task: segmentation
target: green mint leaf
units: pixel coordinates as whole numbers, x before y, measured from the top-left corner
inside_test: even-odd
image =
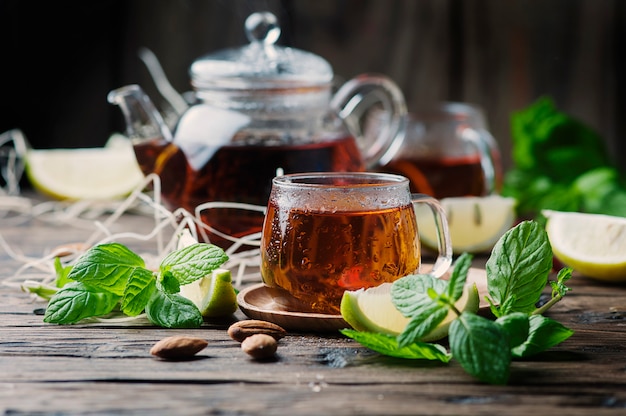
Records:
[[[514,357],[519,358],[528,357],[548,349],[568,339],[574,332],[574,331],[564,326],[558,322],[540,315],[531,315],[529,318],[529,335],[526,341],[522,344],[512,349],[512,353]]]
[[[146,306],[146,313],[149,320],[156,325],[168,328],[196,328],[201,326],[203,322],[203,318],[198,308],[189,300],[178,294],[165,293],[155,289],[150,300]]]
[[[496,317],[502,316],[514,312],[532,313],[543,290],[547,284],[549,274],[552,268],[552,250],[544,228],[534,221],[524,221],[505,233],[496,244],[486,264],[489,296],[493,299],[492,304],[501,305],[494,309]]]
[[[453,303],[457,301],[462,295],[468,272],[471,266],[473,256],[468,253],[462,253],[454,263],[449,281],[448,290],[448,295],[452,302]]]
[[[551,295],[553,299],[558,296],[563,297],[568,293],[571,289],[566,286],[565,282],[571,278],[573,270],[572,268],[562,268],[558,273],[556,282],[550,282],[552,289],[552,293]]]
[[[73,282],[66,285],[53,296],[47,306],[44,318],[44,322],[62,324],[72,324],[80,321],[86,318],[103,315],[111,312],[120,300],[120,296],[80,282]]]
[[[54,294],[55,294],[60,290],[56,287],[53,287],[49,285],[43,284],[38,283],[33,281],[26,281],[21,286],[22,291],[34,294],[38,296],[43,299],[50,300]]]
[[[448,306],[436,303],[433,303],[428,307],[423,308],[419,314],[413,315],[403,331],[397,338],[398,343],[401,348],[417,342],[436,328],[438,324],[442,322],[448,314],[449,308]]]
[[[427,274],[420,274],[418,275],[408,275],[397,280],[392,284],[391,291],[392,301],[398,310],[405,316],[409,318],[420,314],[425,310],[430,310],[432,304],[437,302],[429,294],[429,289],[434,290],[438,294],[446,293],[448,282],[444,280],[436,278]]]
[[[220,248],[211,244],[198,243],[173,252],[166,256],[161,263],[160,268],[161,274],[168,270],[179,281],[180,285],[184,285],[206,276],[216,269],[229,259],[226,253]]]
[[[137,268],[144,268],[145,264],[142,258],[123,245],[118,243],[96,245],[82,255],[77,261],[70,272],[68,278],[73,280],[80,281],[89,285],[97,287],[120,296],[124,294],[127,283]]]
[[[509,344],[511,348],[513,348],[523,343],[527,340],[529,333],[529,315],[521,312],[514,312],[516,313],[509,314],[496,319],[495,323],[501,326],[508,336]]]
[[[149,270],[141,268],[137,268],[128,280],[121,303],[121,309],[127,316],[136,316],[143,312],[153,293],[156,289],[156,280],[153,272]]]
[[[157,282],[159,290],[161,290],[166,293],[176,293],[180,292],[180,283],[176,277],[169,271],[165,271],[162,275],[160,275]]]
[[[362,332],[349,329],[344,329],[339,331],[346,336],[353,339],[362,345],[372,350],[384,355],[398,358],[409,359],[415,359],[436,360],[445,363],[449,362],[451,356],[447,352],[444,347],[438,344],[418,342],[404,347],[399,347],[396,338],[389,335],[377,333]]]
[[[507,341],[507,335],[501,327],[494,322],[490,320],[471,313],[465,312],[451,323],[449,331],[450,348],[452,355],[468,373],[480,380],[492,384],[504,384],[508,381],[511,358],[511,350]]]
[[[55,284],[57,288],[61,288],[71,281],[73,281],[67,277],[72,269],[72,266],[63,266],[59,257],[55,257],[54,265],[56,276]]]

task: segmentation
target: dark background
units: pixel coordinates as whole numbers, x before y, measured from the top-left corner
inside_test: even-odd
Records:
[[[410,109],[435,101],[466,101],[484,107],[491,128],[502,149],[505,166],[510,163],[510,115],[543,95],[550,95],[561,109],[584,121],[601,134],[619,166],[626,166],[625,124],[626,106],[626,0],[281,0],[271,1],[221,0],[135,0],[59,1],[0,0],[0,131],[20,127],[35,148],[101,146],[113,131],[123,131],[119,109],[108,104],[105,96],[112,89],[131,83],[141,84],[158,106],[162,102],[143,63],[138,58],[139,47],[147,47],[157,55],[170,81],[179,92],[190,90],[188,69],[193,60],[206,53],[247,43],[243,27],[244,20],[253,11],[270,10],[279,17],[283,33],[278,43],[314,52],[328,59],[339,77],[347,79],[361,72],[382,72],[396,81],[404,91]]]

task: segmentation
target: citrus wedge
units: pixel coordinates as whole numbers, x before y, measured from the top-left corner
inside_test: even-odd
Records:
[[[131,143],[127,139],[125,143],[117,140],[114,144],[99,148],[29,150],[26,154],[26,175],[35,189],[44,194],[56,199],[65,200],[104,200],[121,198],[133,191],[145,179],[137,164]]]
[[[238,308],[237,295],[232,283],[232,276],[230,270],[226,269],[216,269],[210,275],[194,281],[186,285],[181,286],[180,291],[181,296],[191,300],[199,309],[203,317],[208,318],[223,317],[233,314]],[[198,243],[197,239],[192,236],[187,228],[179,236],[177,247],[179,249]]]
[[[345,321],[355,329],[360,331],[381,333],[396,336],[404,330],[409,320],[398,311],[391,301],[391,289],[392,283],[384,283],[376,287],[344,292],[341,303],[341,314]],[[476,284],[466,284],[462,295],[455,304],[456,308],[461,312],[466,311],[477,312],[479,308],[479,296]],[[424,342],[432,342],[446,337],[451,322],[457,317],[451,310],[448,315],[433,331],[420,340]]]
[[[456,197],[444,198],[440,200],[445,211],[449,226],[452,246],[454,254],[460,254],[464,252],[473,253],[480,253],[489,251],[506,231],[514,225],[516,217],[515,208],[515,199],[496,195],[481,197]],[[433,249],[437,248],[437,229],[430,209],[425,204],[416,204],[415,206],[420,238],[424,246]]]
[[[546,229],[555,257],[565,265],[572,268],[586,276],[606,281],[626,281],[626,218],[597,214],[551,211],[546,210],[542,211],[547,220]]]
[[[210,275],[197,280],[180,288],[180,294],[193,302],[199,309],[203,317],[207,318],[224,317],[233,314],[237,309],[237,298],[235,290],[232,284],[232,279],[230,270],[224,269],[216,269]]]

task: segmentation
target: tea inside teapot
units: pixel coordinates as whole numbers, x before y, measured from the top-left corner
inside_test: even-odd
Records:
[[[364,75],[340,88],[335,98],[340,95],[343,107],[331,103],[332,67],[322,58],[307,52],[275,45],[280,32],[274,16],[268,13],[255,13],[247,19],[246,26],[251,43],[241,48],[228,49],[201,57],[190,68],[192,83],[198,102],[187,109],[172,132],[139,86],[133,85],[120,88],[109,93],[109,102],[119,105],[126,119],[127,134],[133,141],[138,163],[145,174],[155,173],[160,177],[162,200],[169,209],[183,208],[191,212],[205,202],[236,202],[266,207],[273,177],[288,173],[330,171],[341,172],[364,171],[372,159],[378,158],[399,134],[405,110],[403,95],[393,82],[382,76]],[[230,236],[239,237],[261,231],[263,217],[246,211],[221,208],[199,212],[202,219],[219,235],[214,242],[219,244]],[[391,114],[392,126],[372,143],[359,141],[360,135],[346,120],[365,96],[377,96]]]

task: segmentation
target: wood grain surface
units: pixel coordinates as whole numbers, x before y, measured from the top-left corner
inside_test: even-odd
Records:
[[[46,305],[11,287],[0,285],[0,415],[38,414],[247,415],[493,415],[538,415],[551,414],[584,415],[621,415],[626,413],[626,287],[598,282],[576,275],[571,281],[572,290],[563,301],[551,309],[549,315],[577,332],[561,345],[535,357],[512,363],[510,383],[505,386],[489,386],[468,376],[455,361],[447,365],[420,361],[407,361],[379,356],[337,333],[323,334],[291,332],[280,341],[276,360],[259,362],[250,359],[225,332],[232,320],[207,322],[202,328],[190,330],[157,328],[142,322],[128,326],[106,324],[52,325],[43,323],[41,309]],[[90,234],[88,230],[53,226],[33,220],[19,226],[1,225],[0,234],[16,251],[35,256],[61,243],[80,241]],[[158,360],[149,354],[150,346],[170,335],[191,335],[209,340],[209,346],[192,361],[171,362]],[[12,275],[19,264],[0,248],[0,280]],[[146,223],[138,216],[124,216],[119,224],[129,229],[140,228]],[[476,264],[479,268],[486,259],[478,257]],[[239,311],[232,319],[245,319]]]

